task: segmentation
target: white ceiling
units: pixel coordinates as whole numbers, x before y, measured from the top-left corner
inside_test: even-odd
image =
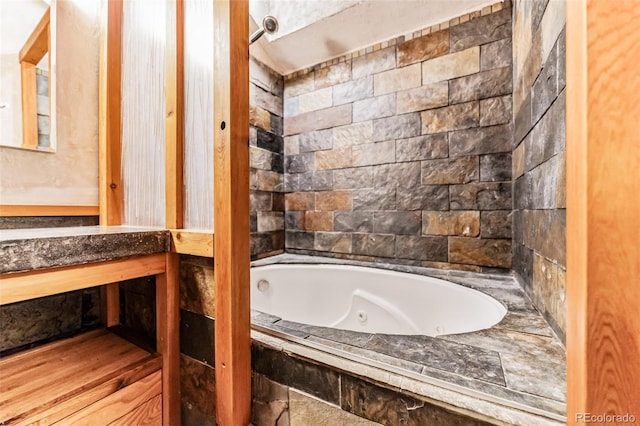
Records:
[[[285,75],[380,42],[437,24],[496,3],[496,0],[250,0],[251,30],[257,29],[265,15],[273,15],[278,19],[280,27],[277,34],[264,36],[251,47],[251,54],[281,74]]]

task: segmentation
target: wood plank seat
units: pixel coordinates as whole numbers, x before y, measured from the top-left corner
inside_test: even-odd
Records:
[[[19,353],[0,359],[0,424],[26,425],[31,424],[88,424],[93,425],[124,424],[135,418],[147,424],[162,424],[162,356],[148,352],[104,329],[100,329]]]

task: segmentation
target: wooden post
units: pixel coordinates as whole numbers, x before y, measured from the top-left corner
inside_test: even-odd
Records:
[[[249,129],[249,114],[248,0],[219,0],[214,3],[214,188],[215,251],[214,266],[215,290],[215,347],[216,395],[217,423],[222,426],[247,426],[251,417],[250,309],[249,272],[250,265],[249,226],[249,151],[248,147]]]
[[[180,369],[179,318],[179,288],[178,283],[179,261],[179,255],[172,253],[165,253],[165,259],[166,269],[165,273],[156,276],[156,312],[157,334],[157,351],[162,354],[163,361],[162,365],[163,425],[165,426],[181,424],[180,411]]]
[[[100,225],[122,225],[123,207],[123,192],[121,172],[121,77],[122,55],[122,0],[108,0],[106,4],[102,22],[100,48],[99,109],[99,193]],[[102,321],[107,326],[112,326],[119,323],[119,285],[115,283],[101,287],[102,315]]]
[[[567,338],[567,424],[581,424],[588,420],[585,415],[631,415],[640,420],[640,317],[637,312],[640,301],[640,232],[638,226],[640,214],[640,197],[638,190],[640,163],[640,74],[637,67],[640,62],[640,32],[637,24],[640,19],[640,3],[636,0],[620,0],[613,2],[574,0],[567,3],[567,296],[568,321]],[[614,417],[605,423],[620,424],[625,422]]]
[[[183,18],[183,0],[167,0],[167,35],[165,56],[166,60],[165,72],[166,78],[166,166],[166,184],[165,197],[166,209],[165,227],[172,229],[181,229],[183,225],[183,172],[184,154],[183,150],[184,122],[184,80],[183,71],[184,67]]]

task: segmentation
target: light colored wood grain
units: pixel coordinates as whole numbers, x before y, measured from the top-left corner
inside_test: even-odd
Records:
[[[112,284],[107,284],[100,287],[100,297],[101,307],[100,311],[102,324],[107,327],[111,327],[120,324],[120,292],[119,283],[110,283]]]
[[[215,301],[215,339],[216,407],[218,424],[225,426],[250,424],[251,415],[250,308],[249,275],[250,261],[249,238],[249,152],[248,148],[249,116],[248,2],[244,0],[232,1],[227,0],[214,2],[214,77],[214,181],[215,255],[214,259]]]
[[[22,147],[32,149],[36,149],[38,142],[37,113],[36,69],[36,65],[26,61],[20,63],[21,69],[21,83],[22,105],[22,128],[23,136]]]
[[[181,230],[170,230],[171,238],[171,251],[175,253],[206,257],[212,258],[214,255],[214,235],[210,232],[189,231]]]
[[[156,254],[147,256],[90,264],[11,274],[3,274],[0,278],[0,305],[16,302],[105,284],[114,283],[130,279],[164,273],[165,269],[165,254]]]
[[[165,256],[166,262],[166,273],[156,276],[156,308],[157,342],[158,352],[162,354],[163,364],[162,389],[163,399],[162,416],[164,425],[176,425],[180,423],[180,366],[179,313],[179,287],[178,283],[179,275],[179,255],[168,252]]]
[[[166,192],[165,196],[166,210],[165,226],[169,228],[180,228],[184,226],[183,178],[184,156],[184,79],[183,4],[182,0],[167,0],[167,39],[165,47],[165,75],[166,81],[165,90],[166,116]]]
[[[99,191],[100,225],[121,225],[123,216],[123,189],[121,173],[121,153],[122,149],[121,138],[121,113],[122,95],[121,91],[122,43],[122,0],[110,0],[105,3],[106,10],[103,14],[103,19],[100,46],[99,110]]]
[[[90,426],[107,425],[119,419],[123,413],[128,413],[134,410],[148,401],[161,394],[162,384],[160,370],[100,400],[86,408],[77,412],[54,424],[64,425],[85,426]]]
[[[16,424],[51,424],[79,410],[160,369],[161,359],[102,329],[12,355],[0,360],[0,422]]]
[[[99,206],[65,205],[5,205],[0,205],[0,216],[56,216],[95,216],[99,215]]]
[[[578,413],[623,415],[627,413],[640,417],[640,318],[637,314],[640,298],[640,234],[637,222],[640,212],[640,197],[638,190],[640,159],[638,118],[640,114],[640,74],[637,67],[640,62],[640,34],[637,23],[640,18],[640,3],[634,0],[621,0],[614,2],[586,1],[568,1],[567,18],[567,298],[568,319],[567,342],[567,419],[569,424],[580,424]]]
[[[19,53],[19,62],[27,62],[36,65],[44,56],[49,51],[50,25],[50,10],[48,7],[47,9],[33,30],[25,43]]]
[[[137,363],[122,369],[118,374],[112,374],[113,378],[100,384],[101,378],[93,381],[58,398],[54,401],[39,406],[33,411],[40,411],[15,424],[16,426],[37,425],[46,425],[54,423],[112,394],[121,388],[137,381],[160,369],[162,364],[161,357],[151,356]]]
[[[112,426],[128,426],[132,425],[141,426],[156,426],[162,423],[162,395],[158,395],[139,406],[124,416],[109,424]]]

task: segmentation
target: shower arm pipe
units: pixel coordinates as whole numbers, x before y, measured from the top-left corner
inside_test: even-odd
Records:
[[[265,31],[263,27],[251,34],[249,41],[249,45],[251,45],[259,39],[263,35]]]

